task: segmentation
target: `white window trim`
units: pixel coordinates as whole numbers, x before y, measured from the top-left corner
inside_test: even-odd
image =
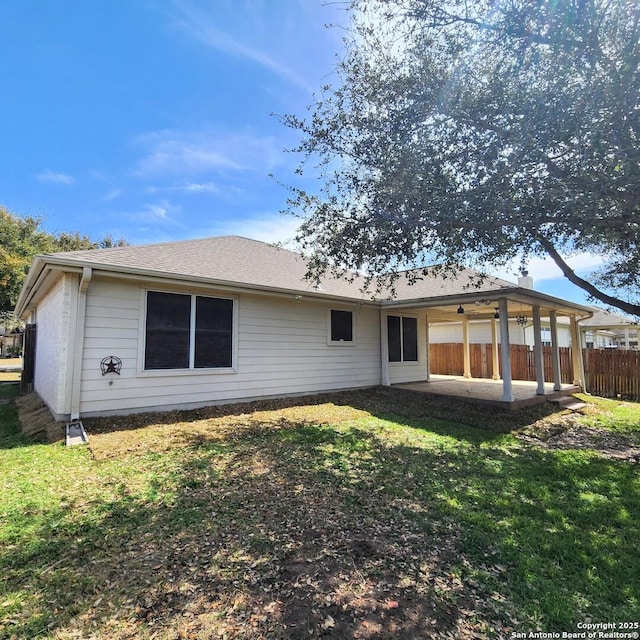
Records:
[[[353,309],[337,306],[333,306],[327,309],[327,345],[333,347],[355,347],[357,343],[356,324],[357,326],[356,313]],[[351,313],[352,321],[352,341],[335,341],[331,340],[331,311],[345,311]]]
[[[239,342],[238,336],[239,324],[239,300],[237,296],[226,295],[225,293],[194,293],[182,290],[151,287],[143,287],[140,291],[140,310],[138,342],[137,377],[164,377],[185,376],[224,375],[238,373],[238,364]],[[153,292],[174,294],[191,296],[190,336],[189,369],[145,369],[144,358],[146,347],[147,292]],[[233,304],[232,331],[232,366],[220,368],[194,368],[195,358],[195,302],[197,297],[205,297],[231,300]]]

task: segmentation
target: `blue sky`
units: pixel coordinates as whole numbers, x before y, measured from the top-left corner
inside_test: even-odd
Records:
[[[0,3],[0,23],[4,27],[0,45],[0,138],[2,146],[0,173],[0,203],[15,213],[41,216],[48,232],[77,231],[97,239],[109,234],[136,244],[234,233],[266,241],[286,241],[293,236],[297,220],[280,215],[288,193],[280,183],[292,184],[298,157],[284,150],[295,146],[297,134],[284,127],[273,114],[304,114],[323,84],[335,81],[334,68],[343,45],[341,28],[326,29],[326,23],[346,24],[347,18],[340,3],[311,0],[10,0]],[[530,266],[539,290],[582,303],[585,299],[580,290],[566,283],[547,261]],[[513,269],[499,274],[513,280]],[[583,267],[595,260],[582,256]]]

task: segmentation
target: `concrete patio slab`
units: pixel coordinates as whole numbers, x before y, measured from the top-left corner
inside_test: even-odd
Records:
[[[502,400],[503,387],[502,380],[497,380],[473,378],[465,378],[461,376],[432,375],[430,381],[394,384],[394,387],[422,393],[455,398],[491,406],[498,406],[508,409],[515,409],[553,400],[560,397],[569,396],[582,390],[579,386],[565,384],[560,391],[554,391],[552,383],[545,383],[544,387],[545,391],[544,395],[537,395],[537,382],[514,380],[512,384],[513,402],[506,402]]]

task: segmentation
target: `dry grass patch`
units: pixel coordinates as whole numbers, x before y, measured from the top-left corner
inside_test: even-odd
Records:
[[[257,428],[274,430],[293,425],[307,425],[336,424],[371,417],[370,412],[347,405],[348,394],[335,394],[332,401],[326,402],[327,396],[298,398],[294,400],[279,400],[208,407],[193,411],[180,411],[161,413],[147,413],[113,418],[85,419],[84,424],[90,436],[90,448],[97,461],[131,455],[143,455],[150,452],[159,453],[176,447],[193,446],[206,441],[221,441],[244,435]]]

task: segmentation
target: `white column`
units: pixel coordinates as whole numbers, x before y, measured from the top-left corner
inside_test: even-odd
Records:
[[[511,364],[508,319],[507,300],[502,298],[499,302],[499,313],[501,353],[502,374],[503,384],[503,389],[502,402],[513,402]]]
[[[534,348],[534,353],[536,373],[537,389],[537,395],[544,395],[544,369],[543,352],[541,331],[540,306],[533,306],[532,310],[533,314]]]
[[[552,310],[550,313],[550,326],[551,332],[552,354],[553,375],[554,389],[556,391],[560,391],[562,387],[561,382],[561,375],[558,336],[557,327],[557,318],[556,311]]]
[[[625,343],[625,349],[628,350],[630,349],[630,335],[629,328],[625,327],[624,331]]]
[[[463,378],[471,378],[470,361],[469,329],[469,322],[467,317],[464,317],[462,321],[463,343],[463,357],[464,369]]]
[[[387,316],[386,313],[381,310],[380,313],[380,342],[381,364],[381,380],[382,386],[390,386],[389,364],[388,341]]]
[[[497,381],[500,377],[499,372],[499,360],[498,337],[498,320],[494,318],[491,321],[492,352],[492,379]]]
[[[573,384],[579,386],[584,390],[584,366],[582,356],[582,347],[580,339],[580,332],[578,323],[575,317],[572,316],[570,320],[571,342],[572,367],[573,373]]]
[[[425,349],[426,373],[426,381],[429,382],[430,380],[430,352],[429,331],[429,327],[428,316],[425,316],[425,336],[426,342]]]

